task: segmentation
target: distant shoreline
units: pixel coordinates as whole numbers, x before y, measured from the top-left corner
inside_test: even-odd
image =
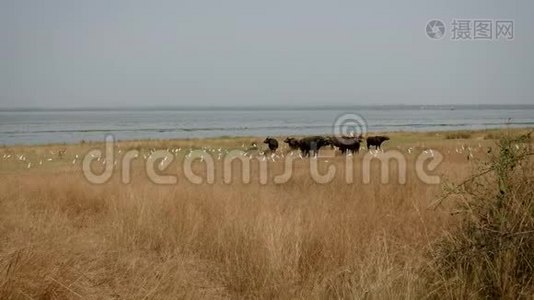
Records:
[[[466,139],[480,138],[484,139],[484,136],[495,134],[501,134],[506,131],[508,131],[514,134],[528,132],[534,132],[534,126],[532,127],[506,127],[482,129],[437,130],[425,131],[404,130],[392,131],[372,131],[366,135],[382,135],[405,136],[421,136],[425,137],[432,136],[441,136],[445,137],[449,135],[460,135],[464,132],[472,137]],[[186,138],[155,139],[150,138],[130,139],[116,139],[115,142],[119,143],[168,143],[193,142],[195,143],[204,141],[210,143],[217,141],[235,141],[258,140],[262,140],[266,137],[262,136],[233,135],[233,136],[196,137]],[[24,144],[0,144],[0,147],[7,148],[32,147],[47,147],[64,146],[87,145],[100,145],[104,144],[104,136],[101,140],[90,140],[74,142],[63,142]],[[308,135],[300,135],[296,134],[291,136],[303,137]],[[466,140],[461,138],[453,138],[450,140]],[[287,136],[272,136],[279,139]],[[315,135],[330,135],[328,134],[322,134],[318,133]]]
[[[149,106],[121,107],[117,106],[111,107],[74,107],[68,108],[54,107],[48,108],[42,107],[20,108],[0,108],[0,113],[5,112],[77,112],[134,111],[235,111],[272,111],[313,110],[456,110],[491,109],[530,109],[534,110],[534,104],[513,104],[501,105],[491,104],[469,105],[460,104],[440,105],[353,105],[347,104],[345,105],[300,105],[290,106],[276,105],[254,106]]]
[[[306,136],[320,134],[325,135],[332,134],[336,128],[341,130],[356,126],[364,132],[394,132],[398,131],[415,132],[468,130],[479,130],[495,128],[507,128],[534,127],[534,105],[528,106],[462,106],[458,107],[430,106],[367,106],[342,107],[334,106],[299,108],[301,107],[240,107],[239,110],[225,109],[217,109],[183,108],[179,110],[166,109],[156,110],[96,110],[82,111],[66,110],[62,111],[42,110],[0,112],[0,145],[67,143],[77,143],[82,140],[89,141],[103,141],[106,135],[111,134],[117,139],[123,140],[142,139],[152,139],[211,138],[223,136]]]

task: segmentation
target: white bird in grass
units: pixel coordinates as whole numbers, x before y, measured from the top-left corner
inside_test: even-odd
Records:
[[[31,168],[32,163],[30,161],[27,166],[28,169]]]

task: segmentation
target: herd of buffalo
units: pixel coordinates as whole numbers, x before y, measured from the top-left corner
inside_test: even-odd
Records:
[[[293,150],[300,150],[303,156],[317,155],[319,149],[325,146],[337,147],[343,154],[350,152],[351,153],[355,153],[359,152],[360,146],[364,139],[361,135],[357,137],[343,137],[315,136],[305,137],[300,139],[291,137],[286,138],[284,142],[288,144],[289,148]],[[379,150],[383,142],[389,140],[389,137],[385,136],[371,136],[366,138],[367,148],[374,147]],[[279,145],[278,141],[274,138],[268,136],[264,141],[272,152],[274,152],[278,149]]]

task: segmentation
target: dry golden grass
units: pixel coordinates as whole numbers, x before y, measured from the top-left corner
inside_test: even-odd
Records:
[[[481,166],[479,172],[465,180],[463,184],[451,190],[449,199],[457,198],[458,203],[455,207],[458,214],[462,215],[460,226],[455,230],[447,232],[431,250],[433,256],[431,269],[436,276],[430,282],[439,290],[439,294],[452,298],[517,299],[529,299],[534,297],[534,188],[534,163],[531,139],[531,134],[519,136],[505,136],[499,140],[497,153],[493,154],[489,163]]]
[[[429,147],[444,154],[444,161],[434,173],[457,183],[470,174],[476,161],[485,160],[492,141],[483,140],[484,132],[472,134],[469,140],[446,140],[443,134],[392,133],[392,141],[384,148],[400,150],[408,158],[407,184],[397,184],[394,166],[389,184],[380,184],[379,166],[373,163],[371,184],[362,184],[360,153],[356,158],[354,183],[346,184],[342,172],[344,161],[341,157],[320,159],[321,166],[336,165],[339,173],[330,184],[314,183],[308,172],[308,160],[296,160],[294,174],[288,183],[261,185],[256,178],[257,169],[254,165],[250,184],[239,183],[237,173],[233,183],[225,185],[219,172],[214,184],[195,185],[184,180],[179,170],[179,184],[167,186],[157,185],[147,179],[141,163],[135,165],[131,184],[122,184],[117,174],[106,184],[94,185],[87,182],[81,173],[79,159],[73,162],[75,155],[81,155],[96,144],[68,145],[62,158],[57,157],[58,145],[0,148],[0,156],[11,154],[11,158],[0,161],[0,299],[85,299],[268,298],[416,298],[435,297],[423,271],[429,264],[428,254],[434,243],[458,225],[458,217],[451,216],[448,208],[429,209],[429,203],[441,194],[441,186],[424,184],[416,178],[413,168],[415,156]],[[121,142],[118,148],[139,150],[206,147],[211,148],[245,148],[258,138],[239,138],[219,140]],[[280,174],[283,162],[270,162],[271,173]]]

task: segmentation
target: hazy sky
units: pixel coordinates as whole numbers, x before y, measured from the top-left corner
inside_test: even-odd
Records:
[[[174,105],[178,106],[231,105],[407,104],[512,104],[534,104],[534,1],[445,0],[437,1],[313,1],[309,0],[257,1],[146,1],[0,0],[0,107],[73,107]],[[514,41],[451,41],[451,23],[455,19],[514,19]],[[443,20],[446,26],[446,38],[432,41],[424,34],[427,21],[435,18]]]

